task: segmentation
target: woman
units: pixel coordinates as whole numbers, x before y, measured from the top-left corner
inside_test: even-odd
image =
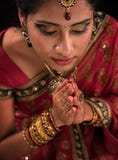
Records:
[[[97,1],[93,0],[49,0],[17,0],[18,10],[21,28],[11,27],[1,33],[0,64],[0,130],[0,160],[6,160],[10,159],[15,160],[67,160],[115,160],[118,156],[118,124],[118,113],[117,109],[118,97],[118,39],[118,28],[116,20],[111,17],[100,12],[95,12],[94,8]]]

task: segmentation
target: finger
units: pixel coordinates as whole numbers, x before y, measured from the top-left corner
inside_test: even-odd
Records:
[[[81,106],[80,105],[80,103],[78,97],[78,96],[74,96],[73,99],[73,104],[77,107]]]
[[[72,96],[68,96],[67,101],[67,111],[69,111],[73,106],[73,97]]]
[[[65,79],[61,82],[60,82],[54,92],[54,93],[59,91],[60,90],[67,84],[68,80],[66,79]]]
[[[72,83],[67,83],[66,87],[67,87],[68,96],[69,95],[73,95],[74,93],[74,89]]]
[[[73,123],[75,118],[76,112],[76,108],[74,107],[72,107],[71,110],[68,111],[66,116],[67,120],[66,124],[69,125]]]

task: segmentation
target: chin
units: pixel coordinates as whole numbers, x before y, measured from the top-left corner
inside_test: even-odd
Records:
[[[67,66],[69,67],[65,66],[67,67],[62,66],[57,68],[52,67],[55,68],[52,70],[54,70],[61,73],[65,73],[71,70],[73,70],[71,69],[75,67],[70,66],[72,67]]]

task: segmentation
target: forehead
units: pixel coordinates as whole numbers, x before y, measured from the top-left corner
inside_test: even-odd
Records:
[[[62,22],[63,24],[64,25],[77,22],[79,21],[83,21],[84,19],[91,18],[93,12],[91,7],[90,4],[87,3],[87,0],[77,0],[75,4],[71,7],[70,8],[70,13],[71,19],[69,21],[65,20],[64,16],[66,9],[61,5],[60,5],[58,0],[47,0],[39,9],[36,13],[30,16],[31,17],[35,20],[43,20],[52,22],[61,24]]]

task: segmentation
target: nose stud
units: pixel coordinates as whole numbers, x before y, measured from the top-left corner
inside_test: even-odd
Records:
[[[61,49],[60,48],[59,45],[55,46],[56,51],[57,50]]]

